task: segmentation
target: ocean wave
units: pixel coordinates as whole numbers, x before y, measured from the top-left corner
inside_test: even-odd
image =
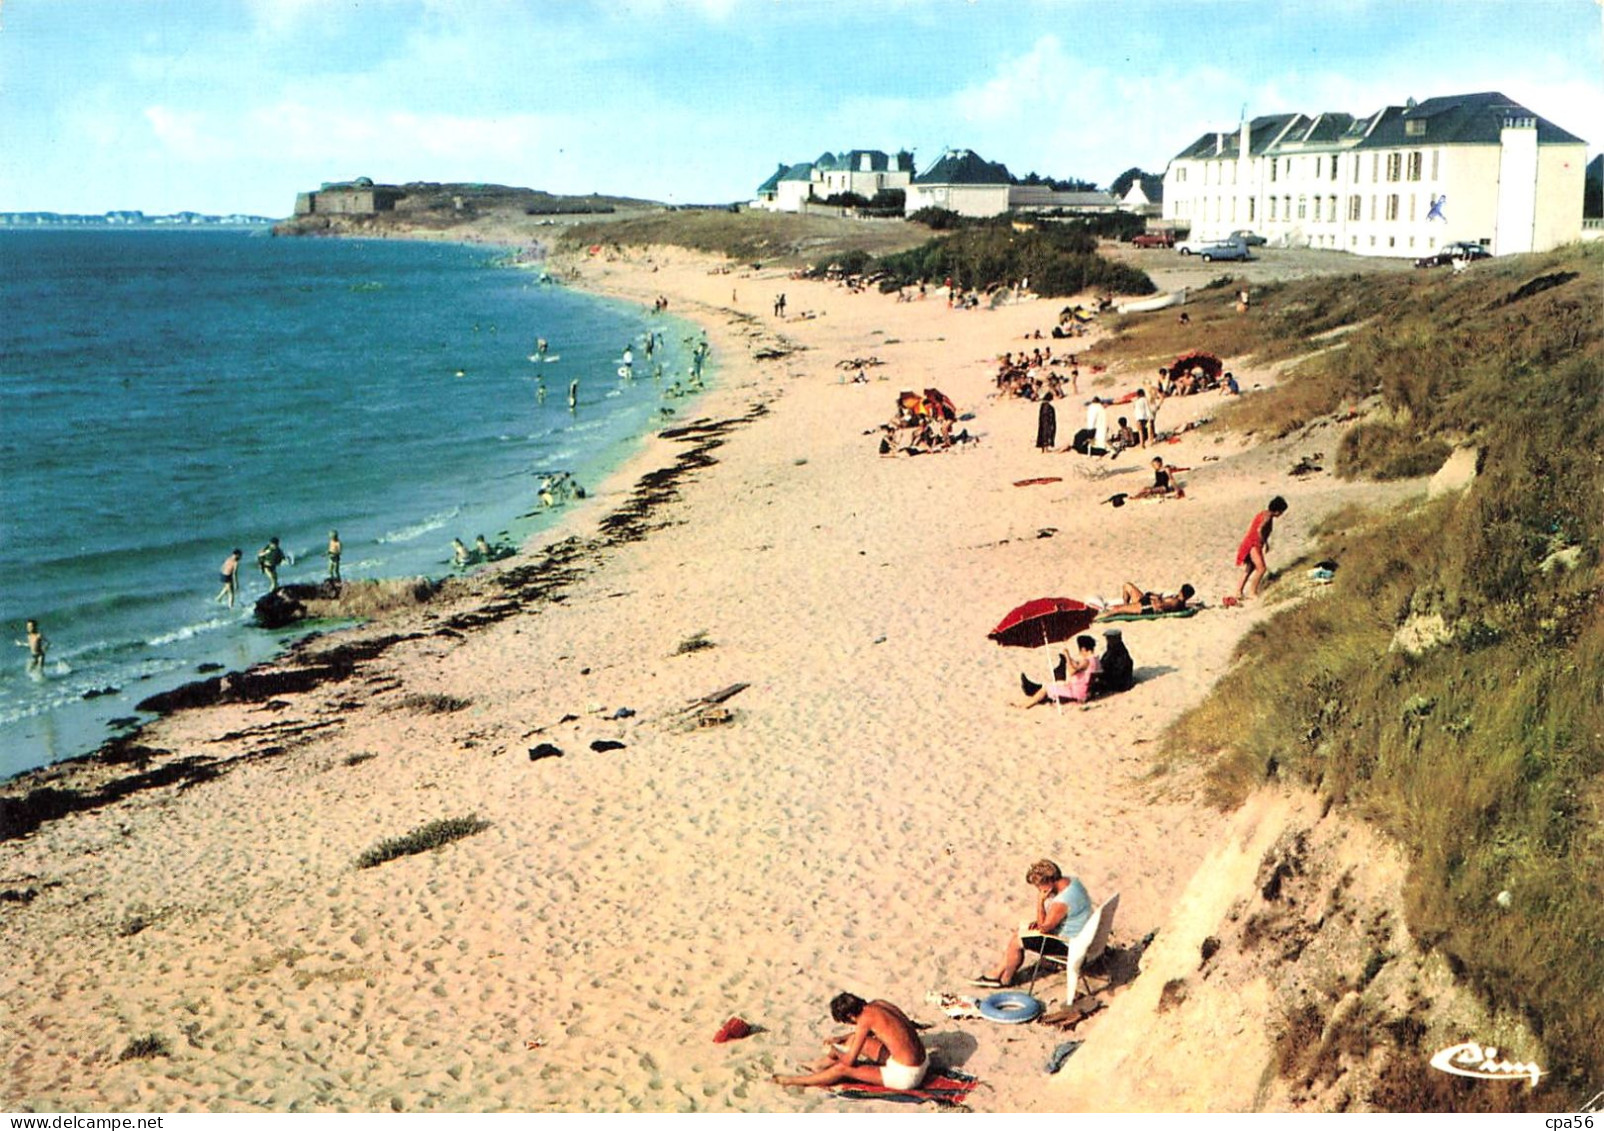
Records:
[[[219,617],[184,626],[148,639],[144,643],[152,647],[161,647],[191,639],[200,634],[232,626],[238,621],[238,617]]]
[[[385,533],[376,539],[377,543],[388,544],[413,541],[426,534],[443,528],[461,513],[461,507],[453,507],[448,511],[436,513],[416,524]]]

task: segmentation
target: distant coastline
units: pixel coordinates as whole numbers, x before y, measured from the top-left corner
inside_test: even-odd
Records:
[[[147,215],[141,211],[121,210],[97,214],[80,214],[43,211],[22,211],[0,212],[0,228],[159,228],[230,227],[268,227],[277,222],[274,218],[237,213],[224,215],[204,214],[186,211],[159,215]]]

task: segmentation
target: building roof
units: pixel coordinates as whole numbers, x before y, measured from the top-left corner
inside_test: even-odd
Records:
[[[803,162],[791,166],[778,176],[778,182],[810,181],[814,165],[810,162]]]
[[[1586,144],[1582,140],[1495,91],[1437,97],[1417,104],[1387,107],[1360,118],[1341,112],[1325,112],[1312,116],[1296,113],[1259,116],[1250,123],[1250,154],[1256,156],[1288,147],[1398,148],[1450,144],[1497,144],[1506,119],[1529,119],[1536,124],[1539,144]],[[1178,154],[1175,159],[1237,158],[1241,127],[1228,133],[1208,132]]]
[[[969,149],[949,150],[927,170],[913,179],[915,185],[994,185],[1007,186],[1012,182],[1008,171],[1002,163],[987,162]]]
[[[854,149],[846,152],[821,154],[813,164],[821,171],[885,172],[893,170],[913,172],[913,154],[906,150],[900,151],[894,158],[879,150]],[[864,167],[865,156],[869,162],[867,171]]]
[[[774,173],[761,184],[756,191],[758,195],[766,194],[775,192],[778,184],[788,169],[787,165],[780,163]]]
[[[1389,148],[1449,144],[1499,144],[1502,129],[1508,119],[1525,119],[1536,123],[1539,144],[1586,144],[1583,140],[1498,92],[1484,92],[1432,98],[1414,105],[1390,106],[1381,111],[1374,126],[1359,144],[1361,148]]]

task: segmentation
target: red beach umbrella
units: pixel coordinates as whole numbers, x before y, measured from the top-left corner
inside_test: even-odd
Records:
[[[1053,597],[1032,600],[1010,611],[987,636],[1002,645],[1034,648],[1065,641],[1089,628],[1099,613],[1098,609],[1069,598]]]

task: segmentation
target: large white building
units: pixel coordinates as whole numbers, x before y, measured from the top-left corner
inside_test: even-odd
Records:
[[[1163,216],[1201,238],[1220,238],[1237,229],[1253,229],[1275,244],[1337,249],[1367,255],[1418,257],[1453,241],[1475,241],[1497,254],[1544,250],[1580,238],[1586,142],[1496,92],[1441,97],[1385,108],[1361,119],[1342,113],[1268,115],[1244,122],[1235,131],[1206,134],[1171,160],[1164,179]]]

